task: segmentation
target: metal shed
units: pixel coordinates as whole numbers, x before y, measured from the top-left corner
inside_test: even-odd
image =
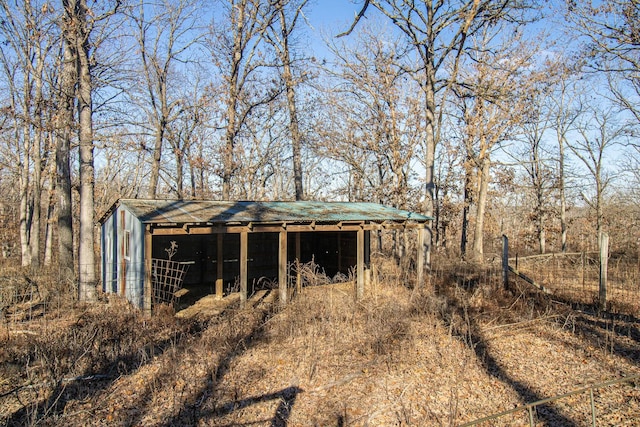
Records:
[[[285,303],[287,299],[287,264],[295,260],[306,263],[312,258],[332,272],[336,272],[356,267],[356,292],[358,297],[363,297],[366,272],[369,268],[370,232],[378,229],[416,228],[418,241],[418,281],[422,280],[426,225],[431,218],[420,214],[372,203],[330,202],[280,202],[120,199],[99,220],[101,227],[101,258],[103,291],[120,294],[136,305],[151,310],[155,269],[154,259],[172,258],[177,262],[189,262],[193,266],[185,278],[187,282],[208,286],[218,297],[223,297],[225,285],[238,284],[241,300],[246,301],[250,280],[259,277],[273,277],[278,284],[280,302]]]

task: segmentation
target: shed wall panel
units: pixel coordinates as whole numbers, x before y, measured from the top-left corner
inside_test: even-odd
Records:
[[[144,226],[138,218],[128,210],[120,207],[122,214],[118,213],[117,217],[124,218],[123,224],[120,224],[120,243],[121,255],[126,247],[125,236],[127,233],[129,237],[129,256],[124,258],[124,264],[126,265],[125,278],[126,287],[124,289],[124,296],[135,305],[143,307],[144,269]],[[119,289],[119,293],[122,293],[123,289]]]

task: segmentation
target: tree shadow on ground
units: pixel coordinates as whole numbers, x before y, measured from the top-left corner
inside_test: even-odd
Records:
[[[487,374],[505,384],[518,394],[523,405],[541,400],[545,397],[533,391],[530,385],[524,382],[517,380],[511,376],[491,352],[491,348],[483,337],[477,319],[478,313],[471,313],[467,302],[478,284],[475,280],[467,280],[463,287],[451,282],[436,286],[436,293],[440,296],[445,297],[447,301],[448,313],[443,313],[443,321],[448,324],[453,333],[471,349],[484,368]],[[560,412],[558,408],[548,403],[537,406],[537,417],[547,425],[561,425],[567,427],[577,426],[576,422]],[[454,318],[462,321],[462,325],[452,324]]]
[[[3,420],[5,426],[21,426],[29,424],[60,422],[65,415],[70,402],[86,402],[94,399],[102,392],[107,389],[118,379],[134,372],[153,361],[154,357],[160,356],[170,349],[181,344],[186,337],[202,334],[202,325],[192,322],[174,330],[169,336],[161,340],[149,343],[142,348],[132,345],[114,358],[107,357],[99,362],[97,368],[89,365],[82,373],[63,371],[48,382],[43,379],[42,383],[34,387],[30,385],[23,387],[16,387],[14,391],[16,398],[20,400],[18,396],[24,389],[30,389],[42,396],[49,386],[48,397],[26,404]],[[51,351],[57,354],[47,354],[55,362],[58,357],[73,358],[73,350],[68,350],[70,354],[65,354],[66,349],[62,348]],[[107,344],[119,345],[118,341],[122,338],[117,333],[104,340]],[[70,335],[75,338],[80,332],[71,330]],[[44,352],[48,349],[40,349],[36,351]],[[85,354],[76,356],[82,358]]]
[[[304,391],[296,386],[291,386],[276,392],[242,399],[229,402],[219,407],[209,411],[200,413],[200,418],[223,417],[253,405],[271,401],[279,401],[273,417],[269,420],[265,420],[255,421],[254,423],[260,422],[263,423],[269,422],[270,427],[283,427],[287,425],[290,416],[298,395]],[[227,424],[230,426],[236,424]]]
[[[604,313],[599,316],[581,313],[576,315],[572,320],[572,329],[593,346],[626,359],[630,362],[636,364],[640,363],[640,330],[637,323],[635,324],[619,317]]]
[[[232,401],[223,405],[216,405],[224,391],[221,387],[223,380],[234,360],[265,339],[263,325],[272,314],[272,307],[269,303],[259,307],[248,307],[233,309],[219,316],[217,321],[212,321],[209,328],[218,328],[206,338],[202,336],[200,342],[194,341],[190,343],[191,349],[179,348],[174,356],[174,360],[180,360],[182,354],[195,348],[210,353],[213,358],[217,349],[226,349],[207,369],[203,374],[199,374],[197,380],[202,385],[180,397],[179,407],[171,410],[167,417],[163,417],[162,426],[194,425],[205,419],[219,424],[223,422],[225,417],[238,410],[263,402],[280,400],[270,425],[275,426],[282,426],[286,425],[298,395],[302,390],[294,386],[286,388],[276,392],[258,396],[243,398],[237,397]],[[141,406],[134,417],[128,420],[128,424],[133,425],[143,424],[145,416],[158,409],[153,407],[153,396],[143,396],[137,399]],[[163,370],[155,374],[156,379],[167,377],[175,382],[173,375],[174,366],[163,366]],[[230,327],[233,323],[243,325],[237,328]],[[261,423],[269,421],[262,419]]]
[[[525,293],[528,299],[539,305],[550,304],[551,300],[566,309],[558,310],[564,321],[563,327],[577,334],[595,348],[600,348],[612,354],[622,357],[635,364],[640,363],[640,319],[634,315],[605,311],[601,310],[598,303],[587,304],[570,300],[561,296],[550,296],[535,289],[528,289]]]

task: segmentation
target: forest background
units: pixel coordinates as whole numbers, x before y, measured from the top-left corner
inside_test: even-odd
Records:
[[[569,1],[502,0],[402,1],[223,0],[89,1],[0,0],[0,192],[2,260],[36,268],[53,264],[79,277],[79,298],[90,300],[96,287],[97,219],[118,197],[253,200],[327,200],[372,201],[433,216],[430,252],[479,261],[498,251],[501,234],[509,235],[512,249],[520,253],[596,250],[599,232],[608,232],[613,251],[637,253],[640,239],[640,139],[640,4],[637,0]]]

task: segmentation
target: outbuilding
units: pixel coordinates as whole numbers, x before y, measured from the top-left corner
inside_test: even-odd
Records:
[[[374,203],[326,202],[281,202],[120,199],[99,220],[101,228],[101,259],[103,291],[124,296],[135,305],[148,310],[162,297],[160,287],[174,279],[202,293],[213,293],[221,299],[226,292],[238,291],[243,302],[252,291],[253,285],[261,280],[271,280],[277,284],[281,304],[289,298],[287,266],[296,261],[303,263],[313,260],[331,275],[355,268],[357,297],[362,297],[369,268],[370,231],[385,229],[416,229],[418,282],[422,281],[423,261],[425,255],[427,216]]]

